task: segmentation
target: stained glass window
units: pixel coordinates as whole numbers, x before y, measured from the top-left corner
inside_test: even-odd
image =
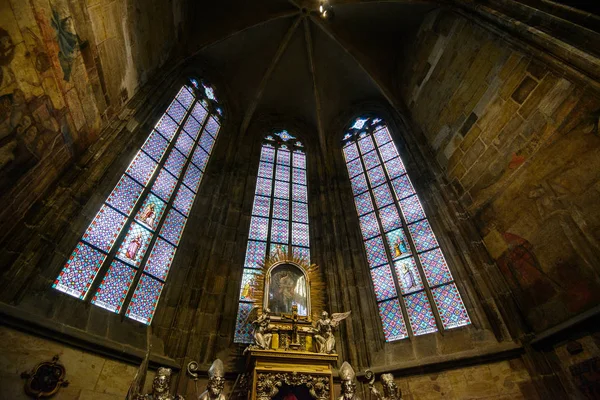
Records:
[[[380,118],[361,117],[352,121],[342,141],[343,150],[365,248],[367,262],[370,269],[376,299],[386,341],[392,341],[471,324],[470,319],[447,263],[420,201],[413,187],[388,128]]]
[[[190,79],[190,85],[184,85],[158,121],[118,182],[88,227],[53,285],[58,290],[118,314],[123,313],[129,318],[150,325],[192,206],[222,122],[222,110],[218,111],[214,89],[204,81],[200,87],[195,79]]]
[[[250,311],[254,302],[253,289],[254,270],[260,268],[268,254],[274,254],[278,251],[291,252],[297,257],[309,260],[310,256],[309,239],[309,221],[306,164],[306,156],[303,144],[287,131],[278,131],[266,136],[262,144],[258,169],[256,186],[243,273],[234,341],[238,343],[250,343],[252,339],[250,326],[246,321],[246,317]]]

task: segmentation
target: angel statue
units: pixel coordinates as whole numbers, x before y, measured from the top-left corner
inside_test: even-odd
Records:
[[[356,393],[357,387],[355,381],[355,373],[353,369],[349,363],[346,360],[342,365],[339,371],[339,374],[341,382],[341,394],[338,400],[360,400]]]
[[[400,390],[394,381],[393,375],[388,373],[381,375],[380,379],[383,391],[383,394],[374,386],[375,380],[375,375],[371,370],[367,370],[364,375],[368,381],[369,388],[371,392],[377,400],[401,400],[401,392]]]
[[[351,311],[340,313],[333,313],[330,318],[328,312],[323,311],[320,319],[316,323],[315,331],[316,330],[315,338],[316,340],[316,349],[317,353],[321,353],[330,354],[335,352],[335,338],[332,331],[338,326],[341,321],[345,319],[350,315]]]
[[[253,335],[254,343],[246,349],[257,349],[266,350],[271,348],[272,334],[268,331],[270,322],[270,309],[266,307],[260,316],[257,316],[259,307],[255,306],[248,315],[247,321],[252,321],[253,329]]]

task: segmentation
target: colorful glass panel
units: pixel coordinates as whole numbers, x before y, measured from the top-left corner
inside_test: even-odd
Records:
[[[157,162],[160,162],[168,146],[169,142],[160,135],[157,131],[153,131],[149,136],[143,146],[142,145],[142,150]]]
[[[151,189],[153,193],[154,193],[166,202],[168,202],[175,188],[177,181],[171,174],[164,169],[161,169]]]
[[[254,301],[255,299],[254,291],[254,287],[256,276],[258,271],[250,269],[244,269],[243,271],[239,301]]]
[[[195,194],[189,189],[185,186],[181,185],[178,190],[177,194],[173,203],[173,207],[175,208],[186,216],[188,216],[192,206],[195,198]]]
[[[285,165],[286,166],[290,166],[290,162],[291,154],[289,151],[279,149],[277,152],[277,164]]]
[[[252,332],[252,325],[246,321],[253,307],[253,303],[239,303],[239,307],[236,321],[236,325],[234,337],[234,342],[239,343],[252,343],[253,339]]]
[[[293,200],[307,203],[308,201],[307,186],[295,184],[293,184],[292,187]]]
[[[126,313],[126,316],[137,321],[150,325],[163,287],[163,283],[146,275],[143,274],[135,290]]]
[[[419,254],[419,258],[423,267],[427,281],[430,287],[446,283],[452,281],[453,279],[441,250],[439,248]]]
[[[292,219],[295,223],[296,222],[308,223],[308,205],[305,203],[293,202],[292,205]]]
[[[71,255],[62,271],[53,283],[52,287],[65,293],[80,299],[84,298],[99,270],[106,256],[102,253],[81,242],[76,247]]]
[[[379,148],[379,152],[380,150],[381,157],[384,162],[389,160],[395,157],[398,157],[398,152],[397,152],[395,144],[392,142],[389,143],[384,145],[380,147]]]
[[[184,132],[182,132],[179,136],[176,142],[175,147],[186,157],[188,157],[192,148],[193,148],[194,142],[194,141],[189,135]]]
[[[197,140],[201,127],[201,124],[194,118],[188,118],[185,123],[183,128],[194,141]]]
[[[353,193],[356,195],[360,194],[368,190],[368,186],[364,174],[361,174],[351,180],[352,190],[353,188]]]
[[[294,151],[293,156],[293,166],[299,168],[306,169],[306,155],[303,153],[299,151]]]
[[[385,163],[386,169],[391,180],[397,177],[406,173],[405,167],[399,157],[394,159],[393,159]]]
[[[263,146],[261,150],[261,155],[260,160],[266,162],[274,163],[275,153],[275,149],[271,147]]]
[[[286,220],[272,220],[271,233],[271,241],[279,243],[289,243],[289,222]]]
[[[378,208],[382,208],[390,204],[394,201],[388,185],[387,183],[377,187],[372,190]]]
[[[274,190],[274,196],[279,198],[288,199],[289,197],[289,183],[287,182],[275,181]]]
[[[361,216],[365,214],[374,210],[373,204],[371,199],[370,192],[369,194],[368,192],[361,195],[355,197],[355,202],[358,214]]]
[[[136,216],[136,221],[145,227],[150,229],[155,230],[166,208],[166,204],[156,196],[152,194],[149,194],[144,202],[142,206],[139,210]]]
[[[140,150],[136,155],[134,159],[131,163],[126,171],[128,175],[143,185],[147,184],[155,170],[158,164],[154,161],[146,154]]]
[[[307,185],[306,184],[306,171],[302,169],[294,168],[293,169],[293,182],[297,184]]]
[[[380,316],[385,337],[387,342],[403,339],[408,337],[407,331],[399,302],[397,298],[385,301],[378,304]]]
[[[308,224],[294,223],[292,225],[292,244],[299,246],[309,247],[309,228]]]
[[[195,97],[194,96],[188,89],[186,86],[183,86],[176,97],[179,102],[187,109],[189,109],[190,105],[194,102]]]
[[[208,114],[206,109],[204,108],[200,102],[197,102],[192,110],[192,116],[201,124],[203,124],[205,119]]]
[[[299,247],[293,247],[293,252],[294,256],[305,260],[310,263],[310,250],[309,248]]]
[[[204,151],[201,147],[197,146],[193,154],[192,159],[191,161],[199,168],[203,171],[205,171],[206,164],[208,163],[209,155],[206,151]]]
[[[408,228],[414,241],[417,252],[421,252],[436,247],[438,247],[438,243],[428,221],[427,220],[423,220],[412,224],[408,226]]]
[[[165,281],[176,251],[176,247],[175,247],[164,240],[158,238],[151,251],[147,262],[144,271],[149,274],[163,281]]]
[[[359,140],[358,143],[360,150],[363,155],[373,150],[374,150],[375,147],[372,139],[371,136],[367,136],[362,139]]]
[[[109,252],[116,240],[127,219],[125,216],[104,204],[90,224],[83,236],[82,239],[92,245],[106,252]]]
[[[411,257],[404,258],[394,261],[394,266],[399,285],[403,294],[408,294],[423,289],[423,284],[414,259],[411,255]]]
[[[257,177],[256,191],[256,195],[270,196],[271,195],[272,185],[272,181],[271,179],[263,178],[259,177],[258,179]]]
[[[153,235],[149,230],[145,228],[140,224],[133,222],[130,227],[128,232],[125,238],[121,244],[118,251],[117,256],[121,260],[133,265],[139,267],[148,247]]]
[[[415,195],[400,201],[401,209],[406,220],[408,224],[409,224],[415,221],[420,220],[425,218],[425,213],[417,196]]]
[[[363,170],[362,163],[360,159],[355,159],[357,160],[352,161],[347,164],[347,166],[349,173],[350,178],[352,178],[359,174],[363,172]]]
[[[179,177],[180,174],[186,161],[184,155],[179,151],[173,148],[170,153],[164,165],[164,168],[171,172],[175,177]]]
[[[248,241],[247,247],[244,267],[249,268],[260,269],[265,257],[267,244],[264,242]]]
[[[273,170],[274,164],[266,162],[261,162],[260,161],[259,166],[258,176],[267,178],[271,178],[273,175]]]
[[[278,243],[271,243],[269,253],[271,257],[275,256],[279,253],[288,253],[288,245],[286,245]]]
[[[217,137],[220,126],[219,122],[212,115],[208,120],[205,127],[205,131],[207,132],[215,138]]]
[[[96,293],[91,301],[93,304],[115,313],[119,313],[136,273],[135,269],[117,260],[113,260],[109,269],[102,281]]]
[[[210,154],[214,145],[215,139],[209,134],[205,132],[203,132],[201,136],[199,141],[199,145],[208,153]]]
[[[169,141],[172,140],[178,128],[177,123],[170,117],[166,114],[164,114],[159,121],[155,127],[156,130]]]
[[[197,193],[198,189],[200,183],[202,178],[202,171],[190,163],[187,168],[183,179],[183,183],[195,193]]]
[[[371,151],[371,152],[363,156],[363,160],[365,164],[365,167],[367,170],[379,165],[380,165],[380,159],[376,151]]]
[[[399,214],[397,210],[396,205],[393,204],[381,209],[379,212],[379,216],[381,220],[382,225],[385,232],[401,227],[402,223]]]
[[[288,200],[278,199],[274,199],[273,202],[273,218],[283,219],[288,220],[290,212],[289,211],[289,202]]]
[[[290,178],[290,168],[291,167],[278,164],[276,170],[276,179],[279,180],[289,182]]]
[[[257,216],[268,217],[270,213],[270,197],[258,196],[259,195],[255,196],[252,214]]]
[[[268,222],[269,222],[268,218],[253,217],[251,219],[249,238],[257,240],[267,240],[268,226]]]
[[[407,175],[404,175],[392,181],[392,185],[397,196],[400,199],[413,195],[415,192],[410,180]]]
[[[116,209],[127,215],[129,215],[140,196],[144,188],[126,175],[123,175],[118,183],[109,196],[106,202]]]
[[[416,336],[434,332],[438,331],[437,330],[435,319],[425,292],[421,291],[404,297],[404,299],[411,327],[413,332]]]
[[[364,240],[369,239],[380,234],[379,225],[375,213],[371,213],[363,216],[359,218],[362,233]]]
[[[369,180],[372,188],[378,186],[386,181],[386,177],[383,170],[380,166],[376,166],[378,167],[373,168],[368,171]]]
[[[397,296],[394,282],[391,271],[388,265],[384,265],[370,270],[375,292],[376,297],[377,301],[381,301],[389,299]]]
[[[445,329],[450,329],[470,324],[471,322],[461,297],[455,284],[453,283],[442,286],[432,289],[433,298]]]
[[[404,230],[400,228],[393,231],[387,232],[386,236],[389,248],[393,259],[401,258],[411,254],[411,249]]]
[[[370,267],[376,267],[381,265],[387,262],[387,256],[384,247],[383,241],[381,237],[376,237],[365,242],[365,246],[367,257],[368,262]]]
[[[167,112],[172,119],[179,124],[183,119],[186,113],[186,109],[176,100],[174,100],[171,104],[167,110]]]
[[[174,209],[171,209],[168,213],[162,226],[160,232],[160,236],[167,240],[176,246],[178,245],[186,222],[186,218],[181,214]]]
[[[352,144],[345,146],[343,150],[347,162],[355,159],[359,157],[358,149],[356,144],[352,143]]]
[[[387,128],[383,127],[375,132],[374,135],[375,140],[378,146],[381,146],[391,141],[391,137]]]

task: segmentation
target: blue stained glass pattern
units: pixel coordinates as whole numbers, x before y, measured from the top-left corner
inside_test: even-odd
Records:
[[[192,114],[195,119],[201,124],[205,122],[204,121],[207,115],[207,112],[200,102],[197,102],[192,110]]]
[[[368,186],[364,174],[361,174],[351,180],[351,183],[354,195],[356,195],[360,194],[364,192],[368,189]]]
[[[280,198],[288,199],[289,197],[289,183],[287,182],[275,181],[274,196]]]
[[[183,154],[174,148],[173,148],[166,161],[164,167],[175,176],[178,178],[184,165],[186,160]]]
[[[176,97],[179,102],[188,110],[190,106],[193,102],[195,98],[191,92],[184,86],[179,92],[177,96]]]
[[[175,147],[182,152],[185,157],[188,157],[191,150],[194,144],[194,142],[192,138],[184,132],[182,132],[179,136],[176,142]]]
[[[369,119],[370,118],[362,119],[358,118],[352,126],[351,129],[362,129],[365,124]]]
[[[203,83],[202,85],[204,89],[205,93],[208,98],[212,100],[217,101],[213,88]]]
[[[254,192],[258,195],[269,196],[271,195],[272,184],[272,180],[270,179],[263,178],[259,177],[258,179],[257,177],[256,192]]]
[[[433,297],[445,329],[450,329],[470,324],[471,322],[461,297],[455,284],[451,282],[451,284],[442,286],[432,289]]]
[[[363,155],[373,150],[374,150],[375,147],[371,136],[369,135],[358,141],[359,146],[360,150]]]
[[[106,275],[103,279],[98,289],[91,302],[96,305],[112,312],[119,313],[134,277],[136,273],[135,269],[122,263],[117,260],[113,260],[109,269]]]
[[[134,159],[131,163],[126,171],[127,174],[143,185],[147,184],[155,170],[158,164],[150,158],[150,157],[140,150],[136,155]]]
[[[357,175],[363,172],[363,169],[362,164],[360,159],[357,159],[347,163],[347,166],[350,178],[352,178]]]
[[[203,132],[201,136],[199,142],[199,144],[209,155],[213,147],[215,140],[212,136],[204,132]]]
[[[277,153],[277,164],[286,165],[286,166],[290,166],[290,162],[291,154],[289,151],[280,149]]]
[[[392,181],[392,185],[397,196],[400,199],[407,197],[415,193],[414,189],[407,174],[395,179]]]
[[[160,232],[160,236],[167,240],[176,246],[178,245],[181,237],[182,232],[185,226],[186,218],[174,209],[171,209],[168,213],[162,226]]]
[[[273,174],[273,164],[265,162],[261,162],[260,161],[259,166],[258,176],[268,178],[272,178]]]
[[[276,168],[276,179],[283,181],[289,182],[290,178],[290,168],[291,167],[278,164]]]
[[[304,203],[294,202],[292,204],[292,217],[293,221],[298,222],[308,223],[308,205]]]
[[[377,301],[381,301],[389,299],[397,296],[397,294],[391,271],[388,265],[385,265],[380,267],[376,268],[370,270],[376,296]]]
[[[411,250],[405,233],[403,229],[397,229],[386,234],[387,239],[388,243],[393,259],[404,257],[411,254]]]
[[[163,281],[165,281],[176,251],[176,247],[163,240],[158,238],[153,247],[150,253],[148,260],[144,269],[145,272]]]
[[[153,131],[149,136],[144,144],[142,148],[146,153],[156,161],[159,162],[164,154],[165,151],[168,146],[168,141],[161,136],[157,131]]]
[[[150,325],[152,319],[163,287],[164,286],[161,282],[143,274],[136,288],[126,313],[126,316],[137,321]]]
[[[282,252],[287,253],[288,251],[288,245],[273,243],[271,243],[269,253],[271,257],[275,256],[278,252]]]
[[[406,173],[405,167],[399,157],[394,159],[393,159],[385,163],[388,174],[391,180],[397,177]]]
[[[260,269],[265,257],[266,253],[266,243],[264,242],[248,241],[244,267],[249,268]]]
[[[288,243],[289,239],[289,222],[285,220],[272,220],[271,233],[271,239],[273,242],[284,243]]]
[[[52,287],[60,291],[80,299],[84,298],[106,257],[104,254],[80,242],[76,247],[59,275],[53,283]]]
[[[253,209],[252,214],[257,216],[268,217],[270,212],[270,198],[268,197],[260,196],[256,195],[254,201]]]
[[[286,130],[284,130],[280,132],[276,132],[275,135],[279,136],[283,141],[287,141],[291,139],[297,139]]]
[[[177,181],[173,176],[164,169],[161,169],[153,185],[151,190],[162,199],[166,202],[168,202],[173,192],[176,185]]]
[[[88,227],[82,238],[85,241],[106,252],[109,252],[126,221],[126,217],[106,205],[103,205]]]
[[[295,221],[292,225],[292,244],[299,246],[309,247],[309,227],[307,224],[295,223]]]
[[[382,208],[392,203],[393,199],[392,195],[389,189],[389,184],[384,184],[372,190],[375,200],[377,204],[378,208]]]
[[[363,216],[359,218],[362,233],[364,240],[371,238],[380,234],[378,222],[374,212]]]
[[[167,110],[167,112],[176,123],[180,124],[186,113],[186,109],[176,100],[174,100],[171,104]]]
[[[274,163],[275,153],[275,149],[271,147],[266,146],[262,146],[261,153],[261,158],[260,156],[261,161],[264,161]]]
[[[385,145],[384,145],[379,148],[381,156],[384,162],[398,156],[398,152],[397,151],[394,143],[391,142]]]
[[[106,202],[113,207],[127,215],[131,212],[135,204],[139,198],[143,189],[143,187],[127,176],[123,175],[118,183],[109,196]]]
[[[385,301],[378,304],[380,316],[385,337],[387,342],[403,339],[408,337],[408,335],[401,309],[398,299],[390,299],[392,300]]]
[[[252,326],[250,322],[247,323],[246,321],[253,307],[253,303],[239,303],[239,307],[236,321],[236,325],[234,337],[234,343],[252,343],[253,339],[252,332]]]
[[[293,166],[299,168],[306,169],[306,155],[302,152],[298,151],[294,151],[293,154]]]
[[[373,151],[363,156],[363,160],[365,164],[365,169],[370,169],[380,164],[380,159],[378,155],[375,151]]]
[[[191,136],[194,141],[197,140],[198,135],[200,131],[201,125],[196,119],[192,118],[188,118],[185,123],[184,126],[184,130]]]
[[[395,205],[391,205],[381,209],[379,213],[384,231],[387,232],[394,229],[399,228],[402,224],[399,214]]]
[[[240,295],[239,300],[244,301],[253,301],[255,297],[254,292],[254,281],[257,274],[257,270],[247,269],[243,269],[242,281],[240,287]]]
[[[252,217],[251,220],[249,236],[250,239],[267,240],[268,226],[269,218]]]
[[[440,249],[435,249],[430,251],[419,254],[419,257],[425,273],[426,278],[430,287],[435,286],[452,281],[452,277],[444,257]]]
[[[308,248],[300,247],[293,247],[293,252],[295,256],[306,260],[310,263],[310,251]]]
[[[400,206],[407,223],[411,223],[418,220],[425,218],[425,214],[423,210],[420,202],[417,196],[415,195],[400,201]]]
[[[370,193],[367,192],[354,198],[357,210],[359,216],[361,216],[365,214],[374,210],[373,204],[371,198]]]
[[[129,230],[125,238],[119,247],[117,257],[122,260],[139,268],[142,259],[145,254],[153,235],[150,231],[134,221],[130,226]]]
[[[437,241],[431,229],[429,222],[427,220],[423,220],[408,226],[410,232],[416,247],[417,252],[421,252],[430,249],[434,247],[438,247]]]
[[[370,182],[372,187],[375,187],[385,182],[386,181],[386,177],[381,166],[378,166],[368,171],[368,174]]]
[[[300,185],[296,184],[293,184],[292,187],[293,200],[298,201],[304,202],[308,202],[307,186]]]
[[[388,261],[383,242],[381,237],[377,237],[372,239],[365,242],[365,246],[367,257],[368,262],[370,267],[376,267],[382,265]]]
[[[403,294],[408,294],[423,289],[423,284],[413,257],[407,257],[394,262],[395,271]]]
[[[348,145],[343,149],[346,160],[348,162],[355,159],[359,157],[358,149],[356,144],[354,143]]]
[[[293,181],[294,183],[306,185],[306,171],[302,169],[293,168]]]
[[[170,118],[167,114],[163,114],[163,115],[155,127],[155,129],[161,133],[169,142],[173,138],[178,127],[177,123]]]
[[[406,306],[409,319],[413,332],[416,336],[434,332],[438,331],[437,330],[435,319],[425,292],[419,292],[406,296],[404,299]]]
[[[202,171],[190,163],[187,168],[186,172],[183,179],[183,183],[188,187],[194,192],[196,193],[202,178]]]
[[[155,230],[165,210],[166,204],[156,196],[150,193],[146,198],[142,206],[139,210],[136,216],[136,221],[145,227],[150,229]]]
[[[205,131],[207,132],[215,138],[217,137],[220,126],[219,122],[212,116],[211,116],[208,121],[205,127]]]
[[[186,216],[188,216],[192,206],[195,198],[195,194],[185,186],[181,185],[178,190],[177,194],[173,203],[173,207],[174,207]]]
[[[193,154],[192,159],[191,161],[199,168],[203,171],[204,171],[209,158],[209,154],[208,154],[199,146],[197,146]]]
[[[385,127],[378,130],[374,133],[375,140],[378,146],[381,146],[391,141],[391,138],[388,129]]]
[[[288,220],[289,218],[289,201],[287,200],[278,199],[274,199],[273,204],[273,218],[276,218]]]

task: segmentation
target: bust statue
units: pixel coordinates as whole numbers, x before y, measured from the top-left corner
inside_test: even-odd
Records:
[[[169,393],[170,387],[170,382],[172,370],[169,368],[159,367],[157,372],[152,384],[152,390],[151,394],[142,395],[138,395],[136,400],[184,400],[184,397],[180,395],[173,395]]]
[[[341,382],[341,394],[338,400],[360,400],[356,393],[355,373],[353,369],[349,363],[345,361],[342,365],[339,371]]]
[[[209,380],[207,385],[207,389],[199,395],[198,400],[225,400],[225,396],[223,393],[224,384],[225,380],[224,375],[224,367],[222,362],[220,359],[216,359],[211,366],[208,371]]]
[[[394,381],[393,375],[388,373],[381,375],[380,379],[383,391],[383,393],[376,389],[374,385],[375,378],[373,372],[368,369],[365,373],[365,378],[370,379],[369,383],[369,387],[372,394],[379,400],[401,400],[401,392],[400,390]]]

